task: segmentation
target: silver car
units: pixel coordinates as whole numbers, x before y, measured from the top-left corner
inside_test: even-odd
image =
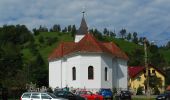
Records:
[[[26,92],[24,93],[23,93],[20,99],[21,100],[67,100],[69,99],[65,99],[63,98],[57,97],[51,93],[35,92]]]

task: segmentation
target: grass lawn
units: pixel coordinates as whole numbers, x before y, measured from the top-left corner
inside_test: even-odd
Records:
[[[155,98],[149,98],[151,99],[145,98],[140,98],[134,97],[136,98],[132,98],[132,100],[155,100]]]
[[[155,100],[156,96],[154,95],[153,95],[148,98],[146,97],[148,96],[140,95],[142,96],[138,95],[140,96],[134,96],[133,95],[132,100]]]
[[[147,96],[141,95],[137,95],[139,96],[132,96],[132,100],[155,100],[156,96],[154,95],[153,97],[153,95],[149,98],[145,97]],[[113,100],[118,100],[115,98],[113,98]]]

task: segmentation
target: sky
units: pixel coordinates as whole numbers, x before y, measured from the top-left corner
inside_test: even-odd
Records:
[[[83,7],[85,11],[85,17],[87,24],[90,29],[95,28],[102,30],[106,28],[113,31],[115,30],[118,33],[123,27],[129,32],[137,32],[139,36],[143,36],[147,37],[150,41],[154,41],[157,45],[165,45],[170,39],[170,0],[0,0],[0,26],[7,24],[7,25],[14,24],[14,25],[19,24],[23,24],[27,26],[30,30],[33,28],[41,26],[39,25],[45,26],[49,28],[55,24],[60,24],[62,27],[75,24],[78,29],[82,16]]]

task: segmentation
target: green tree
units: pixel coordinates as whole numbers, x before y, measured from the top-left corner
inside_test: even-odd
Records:
[[[143,65],[144,63],[144,55],[143,57],[144,53],[144,50],[140,48],[138,48],[136,49],[129,54],[129,58],[128,65],[130,66],[134,66]]]
[[[30,41],[28,47],[33,55],[36,55],[38,52],[37,45],[33,42],[35,41],[31,41],[31,43]]]
[[[73,38],[76,33],[76,26],[74,25],[72,25],[71,34]]]
[[[66,26],[62,31],[63,33],[64,31],[64,33],[68,31]]]
[[[92,32],[93,35],[99,40],[103,40],[103,37],[101,32],[96,29],[91,29],[90,32]]]
[[[107,28],[104,28],[103,32],[105,36],[108,36],[109,34],[109,30],[108,32]]]
[[[16,38],[18,35],[19,41],[20,42],[18,43],[23,44],[29,41],[33,40],[33,36],[26,26],[24,25],[16,25],[16,31],[17,35]]]
[[[132,41],[136,44],[138,44],[138,41],[137,32],[134,32],[133,35],[133,40]]]
[[[55,32],[60,32],[61,30],[60,25],[58,24],[54,24],[56,25],[53,25],[52,31]]]
[[[128,41],[130,41],[132,37],[131,33],[128,33],[127,38]]]
[[[160,93],[159,89],[157,88],[159,87],[154,87],[153,90],[153,94],[155,95],[159,95]]]
[[[139,43],[142,44],[144,43],[144,37],[140,37],[139,39]]]
[[[68,25],[68,29],[67,27],[69,33],[70,31],[71,33],[72,28],[71,25]]]
[[[54,31],[52,32],[58,32],[59,30],[58,29],[58,25],[54,24],[56,25],[54,25],[52,30]]]
[[[115,33],[111,31],[110,34],[111,37],[115,38],[116,36],[116,34]]]
[[[25,25],[15,25],[17,26],[11,25],[4,25],[2,29],[1,28],[0,37],[0,44],[4,44],[10,42],[17,45],[19,44],[23,44],[28,41],[32,39],[33,39],[33,37],[30,33],[30,32],[26,27]]]
[[[59,24],[58,25],[58,32],[61,32],[61,28]]]
[[[42,36],[39,37],[39,41],[42,45],[45,41],[43,36]]]
[[[124,39],[124,38],[126,35],[126,29],[122,29],[121,31],[120,29],[120,34],[122,39]]]
[[[48,32],[48,28],[44,26],[41,26],[40,24],[39,30],[38,28],[39,32]]]
[[[170,41],[166,44],[166,48],[169,49],[170,49]]]
[[[149,63],[150,63],[155,66],[160,67],[164,67],[165,65],[165,60],[163,56],[163,55],[160,54],[159,49],[157,45],[152,44],[152,45],[149,46],[149,50],[150,52],[149,56],[148,60],[149,58]]]
[[[153,90],[157,88],[162,87],[162,82],[161,78],[160,78],[155,75],[151,76],[149,76],[149,85],[150,89],[152,89]],[[147,88],[147,77],[146,80],[144,82],[145,87]]]
[[[30,64],[30,69],[32,69],[30,72],[30,77],[31,77],[30,81],[37,84],[39,86],[47,86],[48,84],[48,73],[46,68],[45,67],[46,65],[41,55],[39,54],[37,54],[34,61],[30,62],[31,66]]]
[[[0,66],[1,64],[0,71],[1,69],[0,74],[0,78],[1,76],[0,83],[4,84],[2,85],[5,86],[9,86],[7,85],[12,84],[7,82],[9,78],[9,81],[13,76],[14,78],[18,70],[22,68],[23,64],[22,60],[22,56],[19,48],[17,45],[10,43],[6,43],[6,45],[2,46],[1,45],[0,62]]]
[[[143,95],[143,87],[139,86],[137,89],[137,91],[136,95]]]
[[[39,29],[38,31],[35,27],[33,30],[33,34],[36,36],[40,34]]]

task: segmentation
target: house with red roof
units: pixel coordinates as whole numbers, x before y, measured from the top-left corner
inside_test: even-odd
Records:
[[[140,87],[142,87],[144,92],[145,90],[146,92],[146,87],[147,89],[145,82],[147,77],[146,74],[146,68],[142,66],[129,66],[128,69],[129,78],[128,81],[129,79],[128,83],[129,81],[128,85],[129,89],[135,92],[137,92],[137,89]],[[164,92],[165,88],[165,75],[163,71],[151,65],[149,65],[149,69],[148,72],[149,78],[155,77],[156,76],[161,82],[162,83],[157,86],[160,92]],[[150,91],[153,92],[153,91],[150,87]]]
[[[92,34],[88,32],[88,29],[84,16],[83,17],[80,26],[80,27],[75,36],[75,41],[73,42],[63,42],[58,45],[51,53],[48,58],[49,64],[49,86],[53,88],[53,89],[57,87],[62,88],[67,86],[68,87],[83,89],[85,88],[91,90],[97,90],[101,88],[114,88],[112,87],[118,88],[127,89],[127,82],[128,70],[127,65],[128,57],[115,43],[111,42],[102,42],[97,40]]]

